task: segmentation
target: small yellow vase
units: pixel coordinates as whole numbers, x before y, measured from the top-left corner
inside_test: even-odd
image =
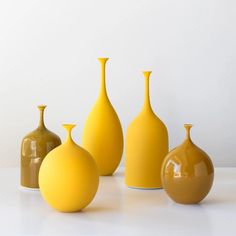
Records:
[[[106,176],[107,175],[112,175],[118,166],[120,162],[122,156],[123,150],[123,136],[121,124],[117,115],[108,97],[106,89],[105,80],[105,66],[108,58],[99,58],[101,66],[101,81],[100,94],[95,104],[86,121],[83,133],[82,142],[82,146],[91,153],[97,163],[100,175]]]
[[[38,108],[40,112],[40,118],[38,128],[28,134],[23,138],[21,146],[21,185],[28,188],[39,188],[38,181],[38,176],[40,167],[43,160],[48,153],[56,147],[60,145],[61,141],[59,137],[54,133],[47,129],[44,122],[44,111],[46,107],[45,105],[39,105]]]
[[[163,186],[166,192],[172,200],[178,203],[185,204],[195,204],[199,202],[204,199],[210,190],[213,182],[214,176],[214,170],[213,165],[208,155],[202,150],[193,143],[190,137],[190,130],[193,125],[185,124],[186,132],[187,134],[186,139],[180,146],[175,148],[168,154],[164,160],[162,168],[162,178]]]
[[[52,207],[63,212],[74,212],[79,211],[88,205],[93,200],[98,188],[99,179],[98,170],[95,162],[91,155],[87,151],[80,147],[72,140],[71,131],[75,125],[66,124],[68,125],[63,125],[68,132],[68,134],[66,142],[56,148],[47,155],[42,163],[39,174],[39,185],[41,193],[45,201]]]
[[[149,78],[151,73],[152,72],[148,71],[143,72],[145,79],[145,99],[143,108],[141,112],[132,122],[129,126],[127,131],[126,144],[125,178],[126,184],[130,187],[146,189],[153,189],[162,187],[161,180],[161,168],[162,162],[164,158],[168,152],[168,134],[167,129],[163,122],[156,116],[151,107],[149,93]]]

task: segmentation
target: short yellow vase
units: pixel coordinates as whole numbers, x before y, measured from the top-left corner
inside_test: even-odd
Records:
[[[101,81],[100,94],[95,104],[86,121],[83,133],[82,142],[82,146],[91,153],[97,163],[100,175],[104,176],[108,175],[112,175],[118,166],[120,162],[122,156],[123,150],[123,134],[121,124],[117,115],[108,97],[106,89],[105,80],[105,66],[108,58],[99,58],[101,66]]]
[[[40,167],[43,160],[48,153],[56,147],[60,145],[61,141],[59,137],[54,133],[47,129],[44,122],[44,111],[46,107],[45,105],[39,105],[38,108],[40,112],[40,118],[38,128],[28,134],[23,138],[21,146],[21,185],[28,188],[39,188],[38,181],[38,176]]]
[[[127,131],[126,142],[126,150],[125,173],[125,182],[127,186],[136,188],[147,189],[153,189],[162,187],[161,178],[161,168],[162,162],[164,158],[168,152],[168,134],[167,129],[163,122],[157,117],[153,111],[150,103],[149,90],[149,78],[151,73],[152,72],[148,71],[143,72],[145,79],[145,96],[144,105],[142,110],[140,114],[133,120],[129,126]]]
[[[213,165],[208,155],[202,150],[193,143],[190,137],[190,130],[193,125],[185,124],[187,135],[185,141],[179,146],[174,149],[168,154],[164,160],[162,168],[162,178],[163,186],[166,192],[172,200],[178,203],[185,204],[194,204],[198,203],[206,197],[212,186],[214,177],[214,170]]]
[[[99,182],[99,176],[97,167],[95,162],[91,155],[85,150],[77,145],[73,140],[71,136],[71,131],[75,125],[65,124],[67,125],[63,125],[68,132],[68,134],[66,142],[56,148],[47,155],[42,163],[39,174],[39,184],[41,193],[45,201],[52,207],[61,212],[74,212],[79,211],[87,206],[93,199],[97,191]]]

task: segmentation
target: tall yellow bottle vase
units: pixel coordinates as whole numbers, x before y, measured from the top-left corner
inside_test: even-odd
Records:
[[[145,189],[149,189],[162,188],[161,177],[161,168],[162,162],[164,158],[168,152],[168,134],[167,129],[163,122],[156,116],[152,108],[150,103],[149,88],[149,81],[151,70],[143,72],[145,79],[145,95],[144,104],[142,109],[139,115],[132,121],[127,130],[126,143],[125,177],[125,183],[130,187]]]
[[[56,148],[47,155],[42,163],[39,173],[39,184],[41,193],[45,201],[52,207],[59,211],[66,212],[74,212],[79,211],[87,206],[93,199],[97,191],[99,180],[98,170],[95,162],[91,155],[87,151],[76,144],[71,137],[71,131],[75,125],[67,124],[64,127],[68,133],[66,141],[61,145]]]
[[[82,146],[91,153],[97,163],[100,175],[106,176],[107,175],[112,175],[118,166],[120,162],[122,156],[123,150],[123,136],[121,124],[117,115],[108,97],[106,88],[105,75],[105,68],[108,58],[98,58],[101,65],[101,83],[99,96],[86,121],[83,133],[82,142]]]

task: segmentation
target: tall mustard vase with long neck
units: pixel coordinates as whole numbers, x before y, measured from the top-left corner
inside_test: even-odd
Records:
[[[209,156],[202,150],[198,146],[194,144],[190,137],[190,130],[192,126],[191,124],[185,124],[186,134],[186,138],[183,143],[179,146],[170,151],[163,161],[162,170],[162,178],[163,186],[166,192],[172,200],[178,203],[185,204],[194,204],[198,203],[204,199],[207,195],[212,187],[214,176],[214,170],[212,162]]]
[[[32,188],[39,188],[38,181],[38,177],[39,169],[43,160],[48,153],[56,147],[61,144],[60,138],[55,134],[47,129],[44,122],[44,111],[46,107],[45,105],[41,105],[37,107],[39,108],[40,116],[38,128],[28,134],[23,138],[21,146],[21,185],[25,187]]]
[[[162,162],[164,158],[168,152],[168,134],[167,129],[163,122],[156,116],[152,108],[150,103],[149,88],[149,78],[152,71],[143,72],[145,79],[145,95],[144,104],[142,109],[139,115],[133,120],[129,126],[127,131],[126,142],[126,150],[125,173],[125,182],[127,186],[135,188],[145,189],[149,189],[162,188],[161,177],[161,168]]]
[[[74,212],[79,211],[87,206],[93,199],[97,191],[99,182],[99,176],[97,167],[95,162],[91,155],[87,151],[76,144],[72,139],[71,132],[75,125],[71,124],[65,124],[64,127],[67,131],[68,135],[66,140],[63,144],[56,148],[47,155],[42,163],[39,174],[39,184],[41,193],[45,201],[52,207],[59,211],[66,212]]]
[[[118,166],[120,162],[122,156],[123,150],[123,136],[121,124],[117,115],[108,97],[106,89],[105,78],[105,66],[108,58],[98,58],[101,65],[101,80],[100,93],[98,98],[95,104],[86,121],[83,133],[82,142],[82,146],[91,153],[97,163],[100,175],[104,176],[108,175],[112,175]]]

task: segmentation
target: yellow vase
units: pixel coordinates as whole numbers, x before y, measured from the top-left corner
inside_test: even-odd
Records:
[[[185,124],[186,132],[186,140],[182,144],[171,151],[166,157],[163,162],[162,171],[162,180],[164,189],[171,199],[178,203],[185,204],[194,204],[199,202],[204,199],[210,190],[213,182],[214,176],[214,170],[213,165],[208,155],[202,150],[193,143],[190,137],[190,130],[193,125]]]
[[[162,187],[161,180],[161,168],[162,162],[164,158],[168,152],[168,134],[167,129],[163,122],[157,117],[153,111],[150,103],[149,90],[149,78],[151,73],[152,72],[148,71],[143,72],[145,79],[145,96],[144,105],[142,110],[139,115],[135,118],[129,126],[127,131],[126,144],[125,178],[126,184],[130,187],[146,189],[153,189]]]
[[[71,131],[75,125],[63,125],[68,132],[68,134],[66,142],[56,148],[47,155],[42,163],[39,174],[39,185],[41,193],[45,201],[52,207],[63,212],[74,212],[79,211],[88,205],[94,197],[97,191],[99,180],[98,170],[95,162],[91,155],[87,151],[80,147],[72,140]]]
[[[44,120],[44,111],[46,107],[45,105],[39,105],[38,108],[40,112],[40,118],[38,128],[28,134],[23,138],[21,146],[21,185],[28,188],[39,188],[38,181],[38,176],[40,167],[43,160],[48,153],[56,147],[60,145],[61,141],[59,137],[54,133],[48,130],[45,125]]]
[[[118,166],[120,162],[122,156],[123,148],[123,137],[122,128],[118,117],[108,97],[106,89],[105,80],[105,66],[108,58],[99,58],[101,66],[101,82],[100,93],[98,98],[95,104],[86,121],[83,133],[82,142],[82,146],[91,153],[97,163],[100,175],[106,176],[107,175],[112,175]]]

